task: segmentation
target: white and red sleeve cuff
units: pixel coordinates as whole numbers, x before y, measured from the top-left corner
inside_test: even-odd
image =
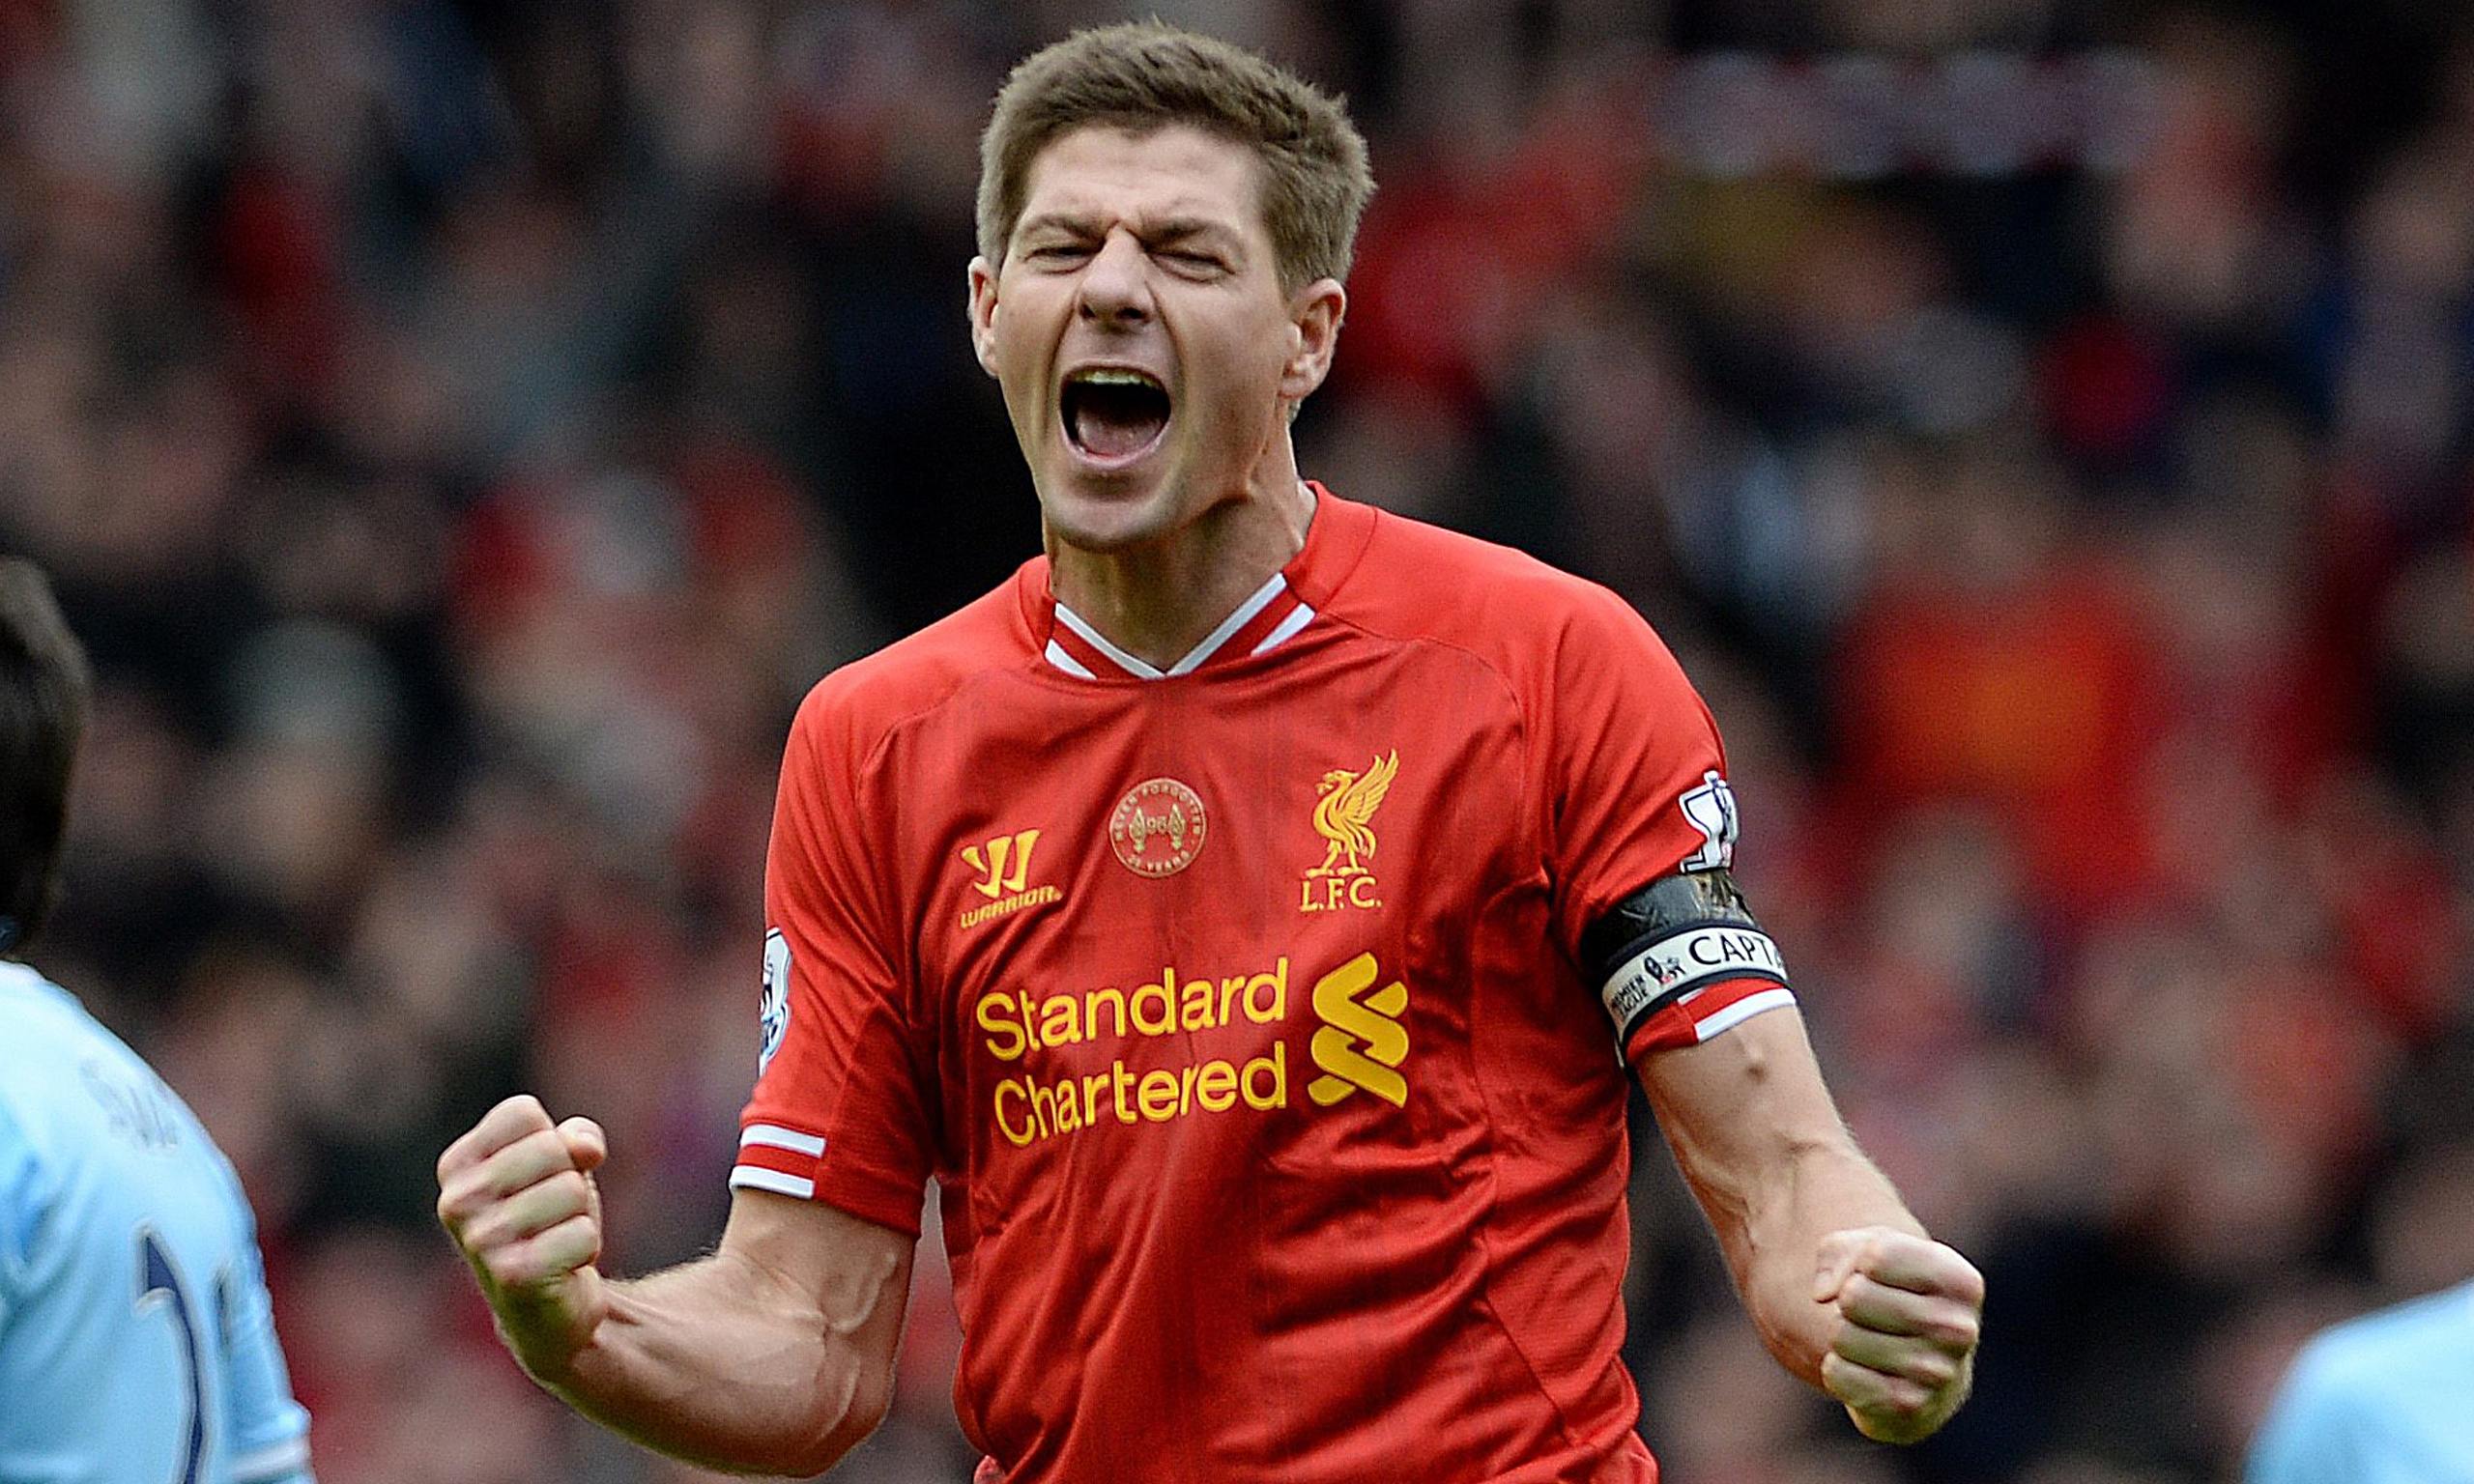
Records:
[[[747,1125],[740,1133],[738,1156],[728,1180],[729,1187],[761,1189],[799,1199],[814,1199],[818,1167],[826,1144],[824,1137],[761,1121]]]
[[[1724,980],[1694,987],[1647,1014],[1632,1030],[1623,1048],[1627,1063],[1653,1051],[1688,1046],[1705,1042],[1763,1012],[1795,1006],[1793,990],[1773,979],[1748,977]]]

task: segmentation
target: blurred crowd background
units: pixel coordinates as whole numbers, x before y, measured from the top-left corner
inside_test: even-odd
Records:
[[[1847,1115],[1929,1224],[1985,1266],[1992,1292],[1978,1398],[1942,1439],[1905,1455],[1870,1448],[1764,1358],[1656,1139],[1639,1139],[1631,1344],[1650,1437],[1677,1484],[2140,1484],[2228,1479],[2292,1345],[2317,1324],[2474,1273],[2474,30],[2445,0],[2182,6],[2087,0],[1162,0],[1140,8],[1262,46],[1352,97],[1382,184],[1364,234],[1338,374],[1299,422],[1303,467],[1342,493],[1523,546],[1619,588],[1661,628],[1722,719],[1746,826],[1740,875],[1783,945]],[[978,126],[1002,71],[1029,47],[1123,6],[953,0],[0,0],[0,545],[47,564],[101,672],[60,920],[36,958],[156,1059],[241,1166],[262,1219],[281,1321],[328,1484],[655,1484],[696,1477],[606,1441],[536,1395],[502,1355],[431,1213],[436,1153],[494,1099],[522,1087],[610,1127],[612,1261],[641,1271],[710,1241],[757,1044],[761,866],[780,740],[814,678],[977,595],[1037,548],[1036,511],[994,390],[968,357],[963,305]],[[922,1262],[897,1414],[851,1472],[890,1484],[967,1478],[947,1395],[955,1323],[934,1251]]]

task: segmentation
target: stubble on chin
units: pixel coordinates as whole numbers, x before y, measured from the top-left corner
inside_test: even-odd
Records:
[[[1154,491],[1144,495],[1098,496],[1042,491],[1041,509],[1044,531],[1051,544],[1061,542],[1081,552],[1105,556],[1136,549],[1160,539],[1163,516],[1162,492]]]

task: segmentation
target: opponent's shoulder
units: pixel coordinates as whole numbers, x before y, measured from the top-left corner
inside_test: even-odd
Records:
[[[0,960],[0,1215],[4,1215],[43,1146],[48,1145],[47,1088],[57,1065],[49,1024],[55,1011],[40,991],[50,987],[21,964]]]
[[[2381,1395],[2400,1377],[2426,1372],[2445,1356],[2463,1360],[2474,1356],[2474,1284],[2466,1284],[2392,1305],[2331,1327],[2306,1344],[2293,1366],[2296,1389],[2353,1396]]]
[[[1411,518],[1378,512],[1359,572],[1342,596],[1341,615],[1378,633],[1448,642],[1483,657],[1509,674],[1522,676],[1552,669],[1569,645],[1658,643],[1647,623],[1619,594],[1597,583],[1559,568],[1522,551]]]
[[[51,1099],[53,1088],[98,1051],[113,1056],[132,1054],[71,994],[23,962],[0,961],[0,1106],[14,1107],[21,1127],[41,1123],[37,1108]]]
[[[149,1083],[158,1080],[117,1036],[91,1015],[74,996],[26,964],[0,961],[0,1142],[21,1180],[35,1168],[50,1168],[55,1179],[77,1164],[98,1117],[98,1089],[142,1073]]]
[[[194,1110],[147,1060],[68,990],[18,963],[0,968],[0,1163],[14,1160],[21,1197],[26,1189],[113,1189],[112,1208],[163,1215],[221,1251],[251,1238],[252,1221],[238,1173]]]
[[[853,763],[867,756],[886,735],[906,722],[947,703],[978,677],[1023,669],[1030,657],[1019,585],[1030,579],[1028,565],[997,587],[932,625],[824,674],[801,701],[792,728],[793,749],[827,753]]]

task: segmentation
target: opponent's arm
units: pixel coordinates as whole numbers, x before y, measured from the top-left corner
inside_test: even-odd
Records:
[[[309,1466],[309,1416],[292,1395],[288,1372],[274,1328],[254,1220],[236,1176],[230,1178],[240,1263],[217,1289],[223,1308],[223,1348],[228,1367],[222,1400],[223,1423],[234,1484],[316,1484]]]
[[[533,1379],[587,1415],[644,1445],[708,1468],[804,1477],[825,1470],[877,1425],[887,1409],[914,1247],[910,1237],[822,1205],[755,1190],[737,1190],[720,1248],[711,1256],[634,1281],[613,1281],[600,1274],[601,1216],[592,1172],[607,1155],[600,1129],[586,1119],[554,1124],[537,1099],[523,1096],[503,1101],[441,1156],[439,1216],[472,1266],[507,1347]]]
[[[1769,1350],[1789,1369],[1844,1404],[1859,1432],[1877,1441],[1910,1443],[1940,1429],[1970,1392],[1984,1291],[1981,1276],[1957,1251],[1930,1240],[1883,1175],[1856,1146],[1825,1088],[1798,1013],[1792,1007],[1757,1014],[1701,1043],[1647,1052],[1635,1067],[1678,1163],[1718,1237],[1735,1282]]]

